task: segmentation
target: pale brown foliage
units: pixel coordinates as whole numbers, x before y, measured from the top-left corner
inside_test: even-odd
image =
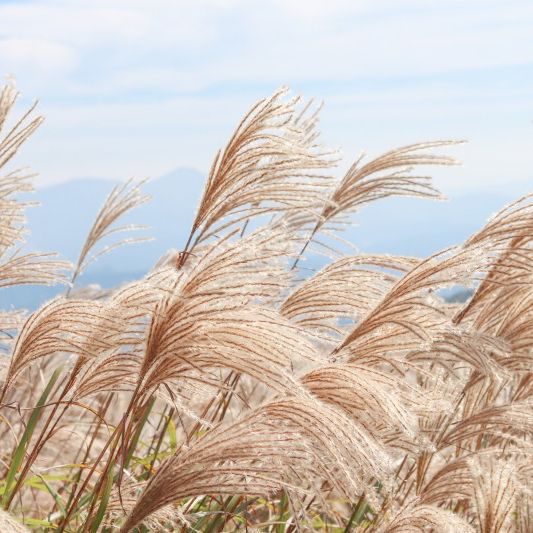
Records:
[[[0,531],[7,533],[26,533],[30,531],[17,521],[10,515],[4,511],[0,509]]]
[[[46,517],[59,530],[94,531],[104,525],[126,532],[143,522],[151,529],[227,531],[250,529],[297,531],[321,529],[385,532],[532,531],[533,350],[533,196],[525,196],[502,210],[466,242],[423,259],[359,253],[342,256],[307,278],[295,266],[319,233],[332,235],[362,206],[389,195],[442,198],[428,178],[412,175],[413,167],[454,164],[451,157],[432,154],[431,150],[454,144],[448,141],[423,143],[392,150],[366,163],[359,159],[340,180],[323,174],[335,164],[333,152],[317,144],[317,115],[281,90],[254,105],[214,162],[184,251],[166,256],[142,279],[108,292],[83,288],[47,303],[29,316],[9,309],[0,311],[3,385],[0,426],[0,456],[4,478],[44,385],[58,366],[63,379],[52,387],[3,504],[18,516]],[[23,206],[15,196],[30,189],[29,179],[10,174],[0,180],[0,285],[57,282],[66,264],[42,254],[7,254],[23,237]],[[116,220],[146,200],[139,183],[128,182],[113,191],[98,214],[72,274],[72,282],[102,252],[92,252],[104,238],[122,230]],[[21,123],[6,138],[0,156],[9,158],[39,122]],[[466,305],[447,304],[438,291],[455,286],[474,286],[475,293]],[[7,87],[0,98],[0,126],[14,101],[14,89]],[[59,473],[44,485],[42,474]]]
[[[80,253],[72,279],[72,282],[94,261],[103,255],[123,245],[146,240],[142,238],[124,238],[110,245],[105,246],[97,252],[90,255],[93,248],[101,241],[110,236],[133,230],[144,229],[144,227],[131,225],[121,226],[114,226],[115,222],[126,213],[147,202],[150,197],[141,193],[141,188],[145,181],[136,182],[129,180],[123,184],[115,186],[109,195],[98,213]]]
[[[25,231],[24,224],[24,212],[28,204],[20,202],[16,195],[33,191],[30,180],[31,176],[26,172],[14,171],[0,176],[0,288],[24,284],[52,284],[66,280],[61,271],[68,268],[70,264],[52,258],[55,254],[43,254],[35,253],[21,254],[18,250],[14,250],[15,246],[23,241]],[[42,122],[42,117],[31,118],[35,106],[31,107],[25,114],[16,121],[6,133],[2,132],[5,126],[11,110],[17,100],[18,94],[12,83],[8,83],[3,88],[0,94],[0,172],[15,154],[20,147],[38,127]],[[0,330],[5,328],[4,324],[0,322]]]

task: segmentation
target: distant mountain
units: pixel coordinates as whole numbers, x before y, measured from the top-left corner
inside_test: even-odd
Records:
[[[446,202],[432,202],[409,198],[394,198],[384,200],[363,208],[354,218],[356,225],[343,236],[355,244],[360,251],[367,252],[424,256],[462,241],[483,225],[490,216],[513,198],[502,193],[457,196]],[[135,210],[121,222],[147,225],[150,229],[138,235],[152,236],[155,240],[118,249],[91,266],[81,279],[80,283],[97,283],[106,288],[140,277],[169,249],[183,248],[203,188],[204,176],[194,169],[179,168],[152,181],[143,188],[152,197],[152,201]],[[31,231],[26,250],[57,251],[61,256],[74,262],[97,213],[105,198],[116,183],[111,180],[92,178],[82,178],[39,189],[33,198],[42,204],[28,210],[28,225]],[[61,290],[53,288],[24,287],[0,292],[0,307],[11,305],[31,308]],[[317,266],[317,260],[310,259],[304,266]]]

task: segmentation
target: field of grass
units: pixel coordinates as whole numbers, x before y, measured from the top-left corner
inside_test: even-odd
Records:
[[[130,181],[110,192],[73,266],[49,253],[24,253],[24,205],[18,196],[31,188],[31,176],[23,172],[0,173],[0,525],[0,531],[114,532],[181,531],[356,532],[533,532],[533,207],[532,196],[521,198],[498,213],[464,243],[426,258],[362,254],[342,239],[342,230],[367,203],[391,196],[417,196],[424,202],[442,197],[425,173],[431,165],[453,165],[451,140],[404,146],[375,158],[359,158],[343,176],[336,176],[337,154],[319,144],[316,108],[281,90],[253,106],[213,162],[184,250],[164,256],[145,278],[105,292],[79,286],[78,277],[99,254],[112,253],[113,247],[101,245],[106,236],[117,236],[116,247],[134,241],[134,228],[121,226],[120,217],[149,199],[142,192],[143,183]],[[0,95],[0,171],[42,121],[31,109],[19,119],[7,116],[16,103],[17,91],[8,84]],[[31,314],[11,307],[1,294],[6,286],[63,283],[64,293]],[[446,303],[441,291],[460,287],[475,289],[466,303]],[[313,273],[306,268],[306,257],[327,257],[327,266]]]

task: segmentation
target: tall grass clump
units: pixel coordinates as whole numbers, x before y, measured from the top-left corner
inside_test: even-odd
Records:
[[[19,194],[31,190],[30,176],[20,172],[2,173],[0,180],[0,289],[17,285],[64,283],[63,294],[31,313],[12,308],[2,295],[0,315],[0,531],[81,532],[205,531],[460,532],[533,532],[532,490],[533,470],[533,201],[529,195],[504,208],[463,243],[425,258],[362,254],[347,248],[339,233],[366,204],[390,196],[442,197],[425,173],[429,165],[454,165],[452,157],[439,154],[454,142],[437,141],[404,146],[371,159],[358,159],[343,176],[335,177],[336,153],[320,145],[315,108],[281,90],[255,104],[237,126],[227,145],[216,155],[184,249],[163,257],[144,278],[103,294],[78,286],[80,273],[100,254],[132,240],[131,236],[102,248],[103,238],[134,228],[120,226],[119,217],[147,200],[140,183],[130,181],[110,192],[74,265],[46,253],[23,253],[25,204]],[[0,167],[4,167],[40,123],[32,108],[8,129],[5,121],[15,102],[17,91],[8,84],[0,95]],[[442,288],[471,286],[475,292],[466,304],[449,304],[441,296]],[[305,260],[319,254],[325,267],[310,273]]]

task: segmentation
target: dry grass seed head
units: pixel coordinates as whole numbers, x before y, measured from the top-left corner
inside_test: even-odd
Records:
[[[287,485],[292,486],[290,477],[286,477],[293,469],[298,472],[298,482],[305,478],[312,486],[318,479],[327,479],[341,494],[362,491],[365,479],[391,470],[390,459],[378,442],[341,412],[305,394],[295,397],[271,401],[257,408],[229,425],[223,424],[211,430],[195,441],[189,449],[179,451],[163,464],[155,476],[151,479],[121,530],[128,531],[152,512],[181,498],[209,493],[228,494],[243,493],[265,495]]]
[[[136,338],[132,336],[121,315],[114,309],[101,302],[81,300],[68,300],[58,298],[48,303],[28,317],[17,338],[4,387],[7,388],[26,367],[39,359],[52,357],[57,354],[70,354],[86,360],[95,357],[105,350],[112,350],[122,343],[127,344],[135,342]]]
[[[223,151],[217,154],[210,171],[202,198],[192,227],[190,241],[196,233],[196,244],[220,232],[219,224],[230,216],[234,216],[234,222],[243,221],[258,214],[316,209],[324,193],[331,185],[331,179],[318,173],[334,165],[331,151],[322,148],[317,144],[316,115],[299,115],[296,110],[297,98],[286,100],[286,89],[281,89],[268,98],[260,101],[246,114]]]
[[[141,189],[146,180],[139,181],[129,180],[123,184],[115,186],[98,213],[80,253],[73,277],[73,281],[86,269],[89,264],[105,254],[123,245],[146,240],[146,238],[125,238],[103,248],[91,255],[91,251],[101,241],[109,236],[133,230],[144,229],[144,226],[129,225],[123,226],[114,226],[118,219],[137,207],[147,202],[151,197],[142,194]]]
[[[12,516],[4,510],[0,509],[0,530],[4,533],[27,533],[30,531],[26,527],[19,522]]]
[[[285,316],[307,328],[324,330],[340,334],[338,320],[344,317],[356,320],[373,308],[397,280],[398,273],[405,273],[418,263],[418,259],[403,257],[365,255],[361,255],[342,258],[329,265],[299,285],[282,304],[281,311]]]

